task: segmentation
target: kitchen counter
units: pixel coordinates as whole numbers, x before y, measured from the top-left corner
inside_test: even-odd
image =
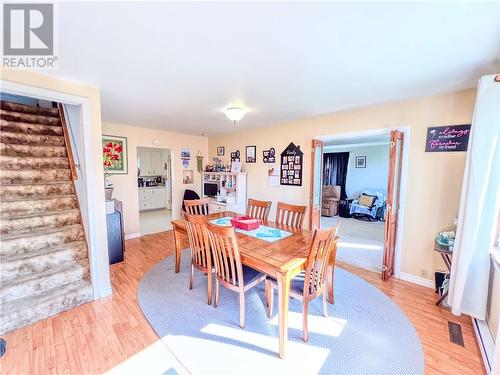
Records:
[[[138,189],[146,189],[161,188],[166,188],[166,186],[164,185],[158,185],[156,186],[150,186],[138,187]]]

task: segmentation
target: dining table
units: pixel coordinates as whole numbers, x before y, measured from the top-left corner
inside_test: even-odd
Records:
[[[270,241],[247,234],[240,230],[236,231],[237,240],[242,264],[250,267],[276,279],[278,287],[278,314],[279,336],[279,357],[285,358],[288,336],[288,315],[290,292],[290,280],[304,270],[313,234],[313,230],[293,227],[269,221],[263,221],[262,225],[290,233],[285,236],[274,241]],[[186,222],[182,219],[172,221],[175,250],[175,272],[179,273],[182,250],[187,237]],[[333,283],[335,248],[329,260],[328,275],[328,300],[332,305],[334,301]],[[214,221],[221,218],[233,218],[242,214],[229,211],[224,211],[206,215],[208,221]],[[332,246],[337,246],[338,238],[336,236]]]

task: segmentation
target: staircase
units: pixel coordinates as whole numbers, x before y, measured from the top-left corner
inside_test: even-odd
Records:
[[[1,101],[0,110],[0,318],[0,334],[13,330],[72,308],[93,299],[93,293],[89,275],[88,251],[70,164],[71,153],[64,136],[65,132],[58,108],[43,108]]]

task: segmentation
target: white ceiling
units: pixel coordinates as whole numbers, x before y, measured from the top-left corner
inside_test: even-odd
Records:
[[[243,105],[250,110],[236,129],[250,128],[377,103],[446,92],[475,86],[479,76],[500,71],[500,2],[492,2],[353,3],[255,2],[221,3],[95,2],[57,2],[56,7],[59,69],[48,73],[101,87],[102,117],[106,121],[198,134],[212,134],[236,130],[220,110],[230,105]]]

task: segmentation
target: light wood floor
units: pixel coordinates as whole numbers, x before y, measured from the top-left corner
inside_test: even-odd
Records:
[[[143,316],[137,302],[137,288],[143,274],[157,262],[172,253],[173,241],[171,232],[165,232],[127,241],[125,262],[111,267],[113,296],[81,306],[72,310],[12,332],[4,336],[7,341],[7,352],[0,360],[0,374],[98,374],[114,369],[120,369],[119,365],[134,359],[141,365],[140,353],[158,343],[158,338]],[[470,319],[466,317],[455,317],[445,309],[434,307],[435,295],[433,290],[398,280],[382,282],[377,274],[343,264],[338,265],[362,277],[380,289],[397,303],[413,323],[421,339],[425,354],[426,374],[485,374]],[[464,336],[465,348],[449,342],[447,320],[461,324]]]

